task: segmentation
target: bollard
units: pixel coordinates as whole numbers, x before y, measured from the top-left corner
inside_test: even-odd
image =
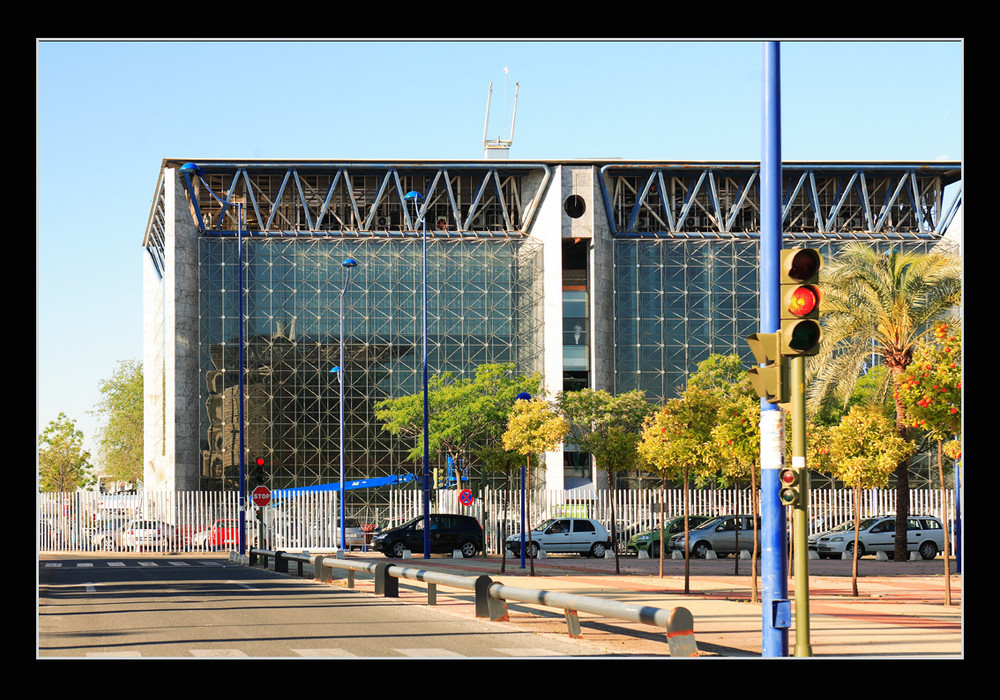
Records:
[[[384,595],[385,597],[398,598],[398,579],[389,574],[389,569],[391,565],[387,563],[378,563],[375,568],[375,593]]]
[[[582,636],[582,632],[577,611],[567,608],[565,611],[565,617],[567,625],[568,635],[572,638],[579,638]]]
[[[313,559],[314,574],[316,579],[321,582],[330,582],[332,579],[332,568],[324,564],[324,555],[315,555]]]

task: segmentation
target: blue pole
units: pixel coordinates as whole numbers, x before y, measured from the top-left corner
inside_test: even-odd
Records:
[[[357,263],[351,258],[347,258],[341,263],[346,270],[344,284],[340,296],[340,334],[339,345],[340,365],[338,369],[339,392],[340,434],[340,492],[339,496],[340,510],[340,550],[346,550],[346,533],[345,495],[344,483],[345,455],[344,399],[344,375],[345,371],[344,352],[344,297],[349,283],[351,270]]]
[[[521,489],[520,512],[520,568],[524,569],[526,565],[526,556],[525,552],[526,536],[525,488],[526,467],[522,465],[521,470]],[[521,392],[516,396],[516,400],[531,400],[531,395],[527,392]]]
[[[762,603],[762,655],[766,657],[785,657],[788,651],[787,613],[791,610],[787,598],[787,559],[785,513],[778,499],[779,485],[778,476],[784,461],[784,438],[783,413],[779,406],[761,399],[761,497],[762,519],[761,527]],[[781,236],[780,60],[779,43],[767,41],[763,47],[761,199],[760,278],[760,333],[774,333],[780,331],[779,274]]]
[[[246,554],[246,532],[245,519],[246,505],[245,437],[244,398],[244,325],[243,291],[244,285],[242,234],[242,203],[237,203],[238,245],[238,273],[239,277],[238,292],[238,368],[239,432],[239,490],[238,499],[239,521],[239,550],[241,555]]]

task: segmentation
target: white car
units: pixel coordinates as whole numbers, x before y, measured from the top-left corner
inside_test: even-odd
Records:
[[[924,560],[932,559],[943,550],[945,532],[940,520],[935,517],[918,515],[907,518],[907,552],[917,551]],[[889,515],[863,519],[860,524],[858,535],[858,557],[882,551],[890,555],[895,551],[895,515]],[[853,554],[855,535],[854,521],[850,521],[839,526],[835,530],[810,537],[810,549],[815,549],[820,558],[851,558]]]
[[[547,553],[578,553],[586,556],[603,557],[611,545],[611,538],[606,528],[597,520],[586,518],[553,518],[546,521],[530,532],[531,545],[529,551],[530,555],[533,559],[541,548]],[[512,551],[515,556],[519,556],[521,547],[521,534],[515,534],[506,539],[506,548]],[[529,539],[525,535],[525,544]]]
[[[173,539],[173,526],[163,522],[143,519],[138,519],[127,522],[121,532],[121,548],[134,550],[163,548],[169,546]]]

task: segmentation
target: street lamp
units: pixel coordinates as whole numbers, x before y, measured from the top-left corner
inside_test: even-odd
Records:
[[[341,263],[345,270],[345,275],[343,287],[340,294],[340,339],[339,343],[340,365],[338,369],[340,414],[340,547],[342,551],[346,549],[345,530],[346,526],[345,505],[345,481],[344,477],[345,451],[344,404],[344,296],[349,283],[351,270],[358,264],[354,258],[347,258]]]
[[[418,191],[409,191],[404,196],[404,200],[415,202],[415,212],[423,224],[422,245],[422,352],[423,364],[423,471],[424,493],[424,558],[430,558],[430,525],[429,521],[430,483],[429,454],[429,410],[428,387],[427,336],[427,239],[426,216],[420,214],[419,201],[423,196]]]
[[[525,568],[525,496],[525,466],[521,465],[521,496],[520,517],[521,521],[520,534],[520,568]],[[520,392],[515,398],[515,400],[523,400],[530,401],[533,397],[527,392]]]
[[[238,402],[239,424],[239,479],[238,500],[239,522],[238,550],[241,555],[246,554],[246,538],[245,523],[246,501],[245,432],[244,403],[244,321],[243,298],[244,281],[242,240],[243,234],[243,202],[233,202],[223,199],[214,193],[202,176],[202,167],[190,162],[180,166],[180,172],[186,177],[190,191],[190,176],[194,175],[199,178],[208,193],[225,207],[236,206],[237,232],[237,266],[239,279],[237,292],[238,302]],[[197,208],[197,200],[192,195],[192,200]]]

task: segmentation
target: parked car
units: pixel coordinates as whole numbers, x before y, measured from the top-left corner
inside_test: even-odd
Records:
[[[450,514],[429,514],[431,553],[449,553],[459,549],[464,557],[472,557],[483,550],[483,530],[478,520],[470,516]],[[424,545],[424,516],[418,516],[398,526],[379,533],[372,540],[373,547],[388,557],[400,558],[406,550],[416,553],[423,553]]]
[[[238,544],[239,521],[235,519],[217,519],[210,528],[207,543],[211,548],[225,548],[230,547],[235,548]]]
[[[121,544],[121,535],[126,522],[122,520],[116,520],[114,521],[103,521],[97,528],[92,537],[92,544],[97,549],[108,551],[114,551],[120,548]]]
[[[655,527],[650,530],[646,530],[631,537],[626,546],[626,554],[636,554],[640,551],[646,551],[651,558],[658,558],[660,554],[660,527]],[[665,538],[669,543],[670,536],[684,531],[684,516],[669,519],[664,525],[663,530]],[[688,516],[689,529],[693,529],[710,520],[712,516],[696,515]]]
[[[909,516],[907,523],[907,552],[917,551],[924,560],[933,559],[944,547],[945,531],[939,519],[934,516]],[[863,519],[858,529],[858,557],[882,551],[891,556],[895,549],[895,515],[888,515]],[[813,542],[819,558],[853,558],[855,538],[854,521],[848,521],[832,531],[815,535],[810,538],[810,549],[813,549]]]
[[[134,550],[163,548],[169,546],[173,539],[173,527],[165,522],[143,519],[137,519],[127,522],[121,533],[120,544],[121,548]]]
[[[534,559],[540,548],[548,553],[578,553],[586,556],[603,557],[611,545],[610,535],[602,523],[592,518],[551,518],[532,529],[530,536],[531,544],[528,554]],[[505,546],[517,556],[521,554],[521,535],[518,533],[507,538]],[[528,542],[527,535],[524,542]]]
[[[689,555],[698,558],[705,558],[709,550],[719,555],[736,554],[744,550],[752,551],[754,539],[753,517],[746,515],[727,515],[713,518],[696,528],[689,531],[690,541]],[[672,536],[669,541],[669,550],[685,551],[685,534],[681,532]]]

